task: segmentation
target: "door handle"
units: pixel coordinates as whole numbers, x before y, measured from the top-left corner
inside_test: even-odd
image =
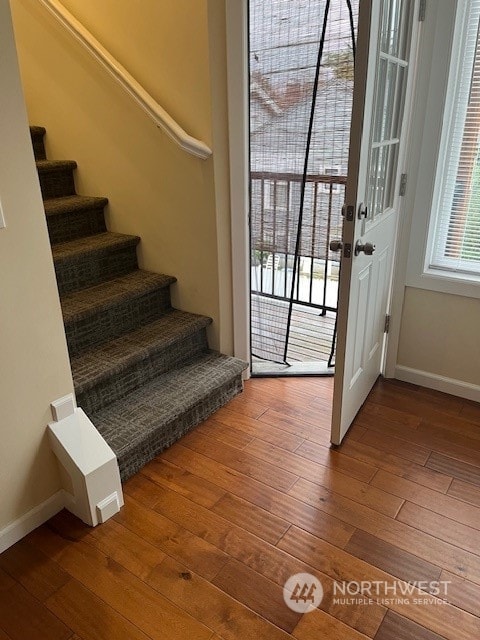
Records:
[[[356,243],[355,248],[355,256],[357,256],[362,252],[366,254],[364,255],[371,255],[374,253],[375,249],[376,248],[374,244],[370,243],[371,242],[362,243],[358,240]]]
[[[329,247],[332,252],[340,252],[342,249],[343,245],[342,241],[338,240],[331,240],[329,244]]]

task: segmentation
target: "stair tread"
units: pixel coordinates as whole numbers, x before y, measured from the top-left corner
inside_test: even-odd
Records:
[[[52,251],[54,262],[58,263],[60,261],[66,260],[91,254],[95,252],[107,251],[128,246],[136,246],[141,239],[137,236],[128,235],[109,232],[105,232],[56,244],[52,246]]]
[[[37,160],[36,163],[37,170],[41,173],[51,171],[62,171],[66,169],[76,169],[77,165],[76,161],[70,160]]]
[[[46,131],[46,129],[44,127],[36,125],[31,125],[29,128],[32,135],[41,135],[41,136],[45,135]]]
[[[176,277],[141,270],[137,270],[123,276],[106,281],[94,286],[67,294],[61,297],[61,301],[64,323],[67,324],[72,321],[88,316],[92,313],[106,309],[126,299],[138,297],[155,290],[168,286],[176,281]]]
[[[180,341],[189,335],[209,325],[212,320],[207,317],[174,309],[155,321],[117,338],[71,359],[73,377],[77,394],[82,393],[102,381],[110,377],[115,376],[133,362],[144,360],[152,353]]]
[[[96,427],[119,458],[160,429],[164,428],[203,401],[241,373],[248,366],[243,361],[210,351],[186,365],[159,376],[142,387],[131,392],[115,403],[90,416]]]
[[[108,203],[108,199],[104,197],[95,197],[76,195],[70,195],[62,197],[52,198],[44,200],[44,207],[46,215],[50,216],[68,213],[73,213],[86,210],[104,208]]]

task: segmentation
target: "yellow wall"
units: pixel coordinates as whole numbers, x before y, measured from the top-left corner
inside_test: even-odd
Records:
[[[405,294],[398,358],[398,364],[415,369],[474,384],[480,386],[480,300],[466,297],[407,287]]]
[[[107,219],[111,230],[139,235],[142,239],[139,254],[142,268],[176,275],[179,283],[172,288],[174,305],[189,311],[210,315],[215,320],[210,336],[212,346],[232,352],[231,286],[229,232],[225,192],[215,188],[215,175],[221,173],[226,164],[225,136],[220,132],[218,123],[226,118],[221,96],[225,94],[225,69],[214,60],[210,65],[210,53],[224,47],[224,29],[219,18],[224,11],[224,0],[143,0],[141,4],[127,0],[65,0],[64,4],[190,134],[214,146],[215,159],[203,161],[188,155],[173,144],[107,74],[35,0],[12,0],[16,36],[30,122],[48,127],[47,150],[52,158],[74,158],[79,164],[77,182],[78,192],[106,196],[111,200]]]
[[[55,278],[44,214],[28,131],[7,1],[0,3],[0,136],[2,147],[0,159],[0,196],[7,226],[0,230],[0,437],[0,530],[49,498],[60,489],[57,465],[46,439],[46,424],[51,421],[50,402],[72,391],[72,382]]]

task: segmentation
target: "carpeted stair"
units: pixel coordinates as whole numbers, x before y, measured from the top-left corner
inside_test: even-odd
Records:
[[[73,173],[77,166],[73,161],[47,161],[44,144],[45,128],[30,127],[51,244],[78,405],[82,407],[118,457],[122,480],[127,479],[163,450],[241,391],[244,362],[209,350],[206,329],[212,319],[171,308],[169,286],[176,281],[174,277],[148,272],[138,268],[136,248],[140,238],[107,231],[103,214],[108,199],[76,195]]]

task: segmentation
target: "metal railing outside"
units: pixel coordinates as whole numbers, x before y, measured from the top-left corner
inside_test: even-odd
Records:
[[[302,174],[267,172],[251,172],[251,292],[255,294],[280,300],[289,300],[291,296],[297,225],[302,178]],[[329,283],[335,283],[338,278],[339,264],[339,255],[330,252],[329,245],[331,238],[342,238],[342,221],[341,210],[345,200],[346,175],[317,174],[306,176],[304,213],[300,245],[299,267],[296,272],[293,303],[320,309],[323,316],[329,311],[337,312],[337,286],[329,287]]]

